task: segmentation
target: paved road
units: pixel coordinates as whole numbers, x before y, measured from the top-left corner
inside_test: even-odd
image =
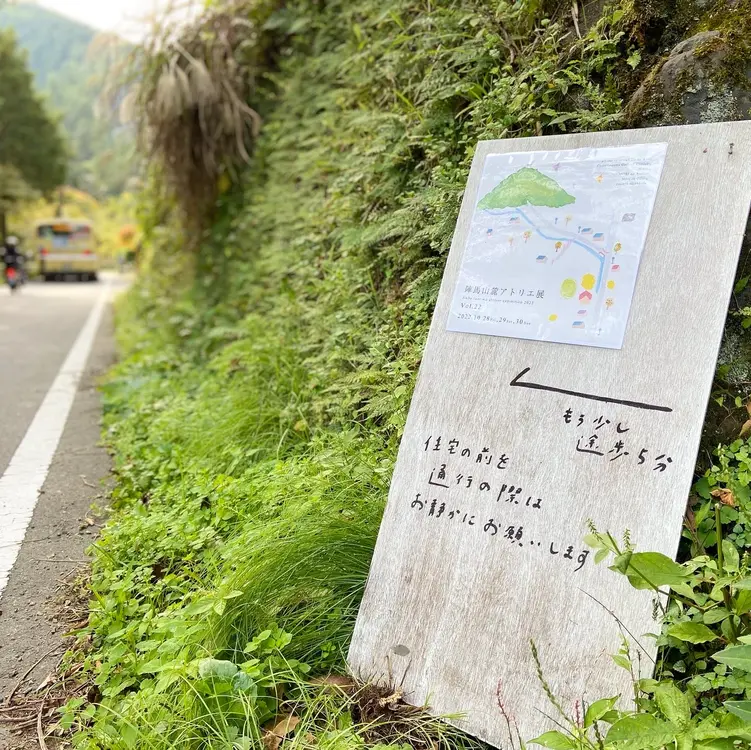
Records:
[[[41,284],[30,284],[12,296],[6,286],[0,290],[0,477],[6,470],[9,462],[52,383],[101,290],[101,284]]]
[[[95,284],[59,283],[31,283],[14,295],[0,287],[0,700],[10,691],[21,676],[49,651],[15,695],[22,696],[27,689],[37,686],[54,667],[64,649],[60,635],[67,627],[64,608],[55,603],[63,578],[77,568],[98,529],[87,520],[90,504],[104,496],[101,481],[108,475],[109,463],[106,453],[98,446],[100,411],[96,380],[113,361],[110,297],[125,286],[125,281],[114,274]],[[0,749],[36,747],[36,739],[11,734],[8,727],[0,724]],[[19,551],[16,541],[25,539]]]

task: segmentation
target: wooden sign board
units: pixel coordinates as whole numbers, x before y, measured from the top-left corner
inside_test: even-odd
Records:
[[[612,662],[623,635],[614,614],[647,652],[641,666],[648,674],[653,641],[642,634],[656,631],[651,593],[632,589],[624,578],[596,564],[583,541],[588,520],[619,537],[628,528],[637,549],[675,556],[751,196],[751,122],[739,122],[485,142],[478,145],[432,324],[349,657],[350,666],[360,677],[402,687],[406,700],[440,715],[463,715],[456,725],[499,747],[509,747],[509,725],[526,740],[552,728],[551,707],[536,675],[529,641],[536,644],[547,683],[572,715],[580,703],[631,692],[629,676]],[[597,190],[613,188],[607,201],[598,203]],[[640,146],[624,155],[607,149]],[[539,286],[531,266],[539,261]]]

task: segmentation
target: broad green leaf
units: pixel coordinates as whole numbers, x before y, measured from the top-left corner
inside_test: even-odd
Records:
[[[704,692],[710,690],[712,687],[712,683],[708,678],[703,675],[696,675],[689,681],[689,685],[697,692]]]
[[[706,624],[714,624],[720,622],[730,616],[730,612],[723,607],[716,607],[704,613],[703,619]]]
[[[692,734],[696,742],[706,742],[724,739],[740,740],[746,742],[746,748],[751,740],[751,726],[743,721],[735,715],[727,714],[723,719],[720,727],[714,726],[707,726],[705,721],[693,729]],[[729,718],[738,724],[735,726],[725,720]]]
[[[670,724],[659,720],[651,714],[636,714],[622,719],[615,723],[607,733],[606,740],[609,745],[619,741],[631,750],[645,750],[649,748],[659,747],[674,741],[676,734],[676,729]]]
[[[136,678],[130,678],[114,683],[111,687],[102,689],[102,695],[108,697],[114,697],[120,694],[136,683]]]
[[[566,113],[568,114],[563,114],[556,117],[549,122],[548,125],[553,125],[562,123],[577,116],[577,113]]]
[[[657,680],[650,678],[642,678],[637,681],[639,690],[649,695],[653,695],[655,690],[659,684]]]
[[[615,545],[608,535],[594,534],[588,534],[583,539],[584,543],[594,549],[605,548],[609,550],[614,554],[618,551]]]
[[[190,615],[192,616],[204,614],[208,612],[213,608],[214,602],[210,599],[203,599],[188,606],[184,611],[186,615]]]
[[[751,742],[751,725],[732,713],[728,713],[720,719],[720,726],[726,737],[734,736],[744,739],[748,742]],[[697,738],[703,739],[701,736]]]
[[[738,645],[731,646],[713,655],[714,659],[733,668],[737,668],[751,672],[751,645]]]
[[[598,721],[614,707],[617,701],[619,696],[607,699],[603,699],[593,702],[587,709],[584,720],[584,728],[592,727],[591,726]]]
[[[739,750],[733,739],[715,739],[699,742],[698,744],[694,744],[694,750]]]
[[[720,628],[722,634],[726,641],[732,641],[735,637],[735,630],[733,626],[734,618],[728,618],[722,622]]]
[[[686,662],[682,659],[680,659],[672,664],[671,670],[678,673],[682,675],[686,673],[687,669]]]
[[[722,547],[724,560],[723,565],[725,571],[732,572],[737,572],[739,569],[739,553],[737,547],[728,540],[723,538]]]
[[[747,484],[741,483],[734,483],[732,488],[735,495],[736,499],[743,508],[751,499],[751,490]]]
[[[627,574],[630,563],[634,553],[630,550],[616,556],[610,569],[616,572],[619,572],[623,574]]]
[[[613,710],[607,712],[601,716],[599,720],[606,723],[611,724],[615,724],[621,717],[621,713],[617,710],[613,709]]]
[[[227,681],[231,681],[234,676],[238,671],[238,667],[233,663],[229,661],[207,658],[199,660],[198,667],[198,672],[200,677],[204,679],[212,678]]]
[[[701,605],[706,601],[706,594],[704,594],[700,591],[693,588],[689,582],[682,582],[684,583],[673,584],[671,587],[672,592],[689,600]]]
[[[239,671],[232,676],[232,685],[234,689],[239,692],[246,692],[244,693],[252,692],[254,697],[257,693],[257,687],[255,682],[249,675],[242,671]]]
[[[695,644],[709,642],[717,639],[718,637],[712,630],[702,623],[690,622],[681,622],[670,626],[667,631],[668,635],[679,640]]]
[[[615,663],[615,664],[624,669],[631,672],[631,663],[626,655],[620,654],[615,654],[610,656]]]
[[[706,477],[701,477],[695,484],[693,489],[702,499],[709,500],[711,497],[711,489]],[[702,505],[696,513],[695,518],[695,522],[698,526],[708,514],[711,504],[707,503]]]
[[[684,731],[690,722],[691,718],[691,707],[688,696],[684,693],[672,682],[664,682],[659,684],[655,690],[655,699],[660,710],[665,718],[670,722]]]
[[[718,580],[714,585],[710,594],[710,599],[721,603],[724,599],[724,593],[732,583],[732,578],[725,577]]]
[[[724,704],[728,711],[742,719],[746,722],[751,723],[751,701],[745,700],[747,701],[726,701]]]
[[[139,735],[138,728],[131,724],[123,722],[120,728],[119,733],[121,742],[124,744],[126,748],[135,748]]]
[[[558,731],[550,731],[530,741],[531,744],[536,744],[554,750],[572,750],[575,746],[573,739]]]
[[[162,672],[153,689],[155,694],[163,693],[170,686],[183,679],[183,676],[179,670],[172,670],[170,671]]]
[[[626,574],[632,586],[638,589],[647,589],[658,587],[668,586],[686,581],[689,577],[685,569],[664,554],[652,552],[632,553]]]
[[[751,590],[751,578],[744,578],[739,580],[732,583],[733,588],[740,590]]]
[[[149,661],[139,666],[137,670],[138,674],[146,674],[157,673],[161,671],[164,667],[164,663],[161,658],[157,658]]]
[[[734,610],[739,616],[751,611],[751,590],[743,590],[738,593],[735,599],[734,606]]]
[[[640,63],[642,58],[640,50],[635,50],[627,59],[627,64],[634,70]]]

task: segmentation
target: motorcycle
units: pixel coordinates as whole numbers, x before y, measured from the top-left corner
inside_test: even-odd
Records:
[[[9,287],[11,292],[15,292],[23,283],[23,275],[21,271],[14,266],[6,266],[5,273],[5,280]]]
[[[0,247],[0,260],[5,264],[4,278],[12,293],[16,291],[26,281],[25,256],[20,249],[18,239],[12,236],[7,238],[5,246]]]

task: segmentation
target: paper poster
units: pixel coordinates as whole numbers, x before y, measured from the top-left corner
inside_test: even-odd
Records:
[[[478,195],[450,312],[447,330],[618,349],[623,346],[636,280],[668,145],[660,143],[618,147],[489,155],[485,161]]]

